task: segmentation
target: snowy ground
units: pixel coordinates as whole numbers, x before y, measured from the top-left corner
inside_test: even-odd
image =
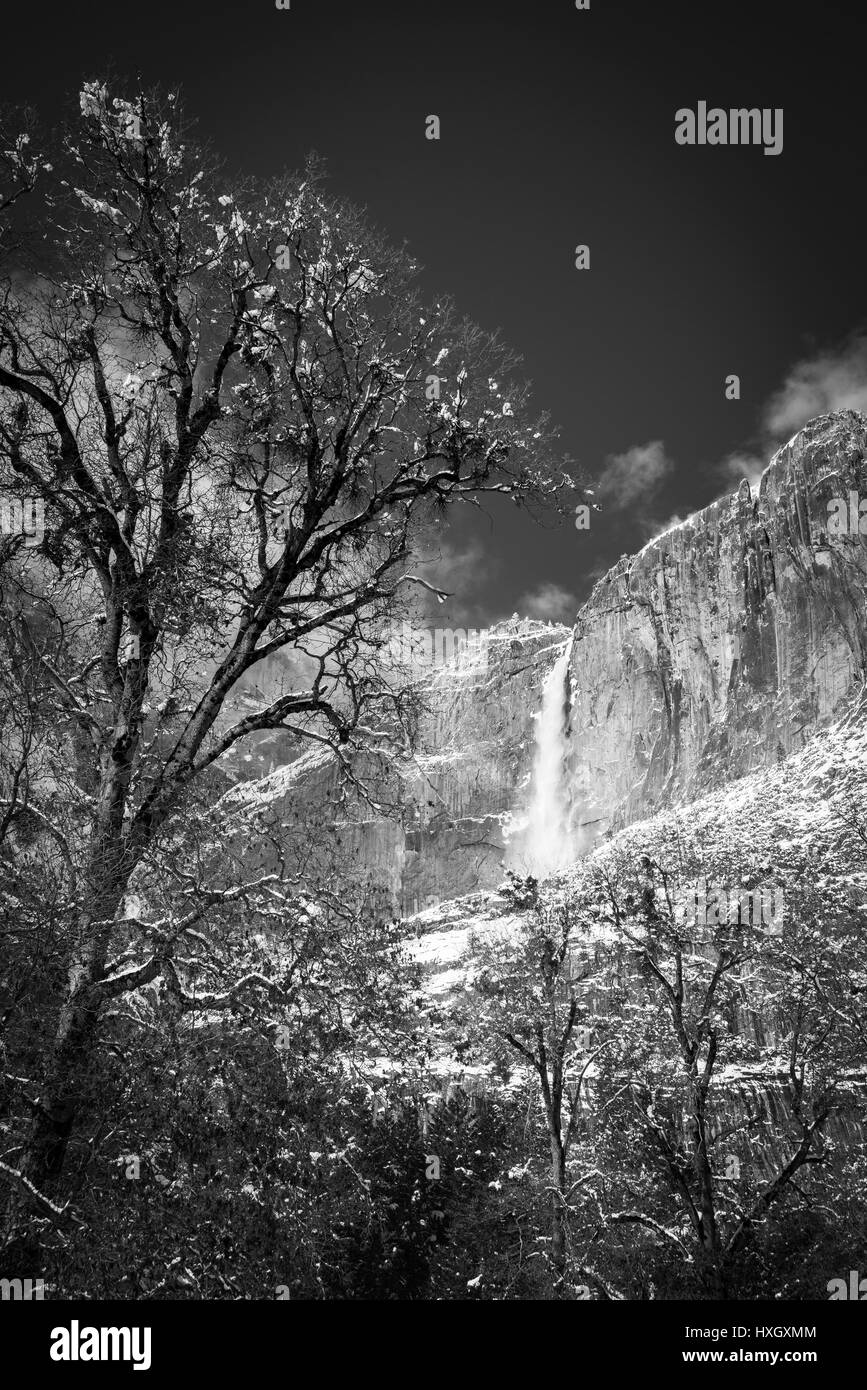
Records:
[[[861,905],[867,923],[867,842],[860,858],[841,849],[841,817],[860,815],[867,830],[867,690],[843,720],[816,734],[806,747],[779,764],[759,771],[712,791],[702,799],[629,827],[592,851],[597,856],[621,848],[638,856],[663,838],[685,834],[706,844],[715,854],[729,856],[733,864],[758,865],[784,882],[793,873],[802,873],[804,860],[809,859],[811,880],[816,888],[843,888],[851,903]],[[477,893],[432,907],[407,921],[407,949],[422,964],[429,993],[440,997],[461,988],[466,978],[471,934],[511,933],[518,923],[505,898],[496,893]]]
[[[466,897],[445,902],[416,915],[407,922],[408,935],[405,945],[411,956],[421,964],[425,978],[425,990],[433,996],[447,995],[462,987],[467,973],[471,934],[479,940],[492,935],[507,935],[517,929],[518,919],[508,912],[505,898],[493,893],[476,893]]]

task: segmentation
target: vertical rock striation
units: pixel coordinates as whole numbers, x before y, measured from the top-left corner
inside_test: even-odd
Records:
[[[572,655],[568,762],[573,818],[589,838],[649,814],[663,805],[685,802],[796,749],[837,710],[864,673],[867,648],[867,537],[829,534],[829,500],[855,492],[867,498],[867,417],[848,410],[813,420],[773,457],[754,498],[747,483],[652,541],[636,555],[622,560],[599,581],[577,617]]]

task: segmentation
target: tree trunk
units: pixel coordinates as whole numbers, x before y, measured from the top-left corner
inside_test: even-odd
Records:
[[[552,1132],[550,1136],[551,1160],[552,1207],[551,1216],[552,1251],[552,1262],[558,1285],[562,1280],[565,1272],[566,1258],[566,1174],[565,1157],[560,1136]]]
[[[707,1133],[704,1095],[700,1093],[696,1111],[695,1164],[699,1189],[699,1209],[701,1217],[701,1248],[705,1279],[713,1299],[726,1299],[727,1295],[722,1265],[722,1250],[716,1216],[713,1175],[707,1147]]]
[[[20,1172],[42,1193],[48,1194],[56,1188],[64,1166],[69,1139],[81,1106],[93,1052],[93,1043],[101,1002],[95,988],[104,973],[111,943],[113,919],[133,866],[119,853],[117,839],[102,835],[89,856],[92,870],[86,881],[99,886],[91,894],[91,905],[79,915],[78,942],[67,968],[67,982],[43,1085],[18,1167]],[[23,1183],[10,1193],[3,1223],[4,1241],[13,1240],[33,1200]]]
[[[69,1137],[82,1099],[84,1079],[90,1057],[92,1040],[98,1016],[98,1005],[92,1003],[92,979],[84,981],[69,993],[61,1011],[40,1109],[35,1116],[28,1142],[23,1171],[39,1189],[53,1185],[61,1174]]]

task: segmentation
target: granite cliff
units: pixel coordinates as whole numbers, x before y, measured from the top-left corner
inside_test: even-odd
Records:
[[[860,534],[829,535],[829,501],[853,493],[867,497],[867,418],[853,411],[814,419],[773,457],[754,497],[747,482],[623,560],[600,581],[578,615],[569,669],[567,744],[567,778],[574,821],[593,836],[632,822],[663,806],[687,802],[757,768],[776,762],[798,749],[837,712],[864,674],[867,649],[867,539]]]
[[[574,858],[602,835],[703,796],[748,774],[784,761],[841,712],[864,678],[867,649],[867,536],[834,533],[828,522],[832,498],[867,497],[867,416],[847,411],[814,419],[773,457],[754,496],[748,482],[648,543],[637,555],[625,557],[598,582],[572,629],[516,619],[491,629],[484,659],[443,666],[426,682],[415,755],[390,768],[395,814],[379,817],[363,802],[340,799],[335,768],[319,750],[256,781],[243,782],[230,794],[244,823],[267,811],[304,820],[306,808],[318,803],[340,842],[340,863],[381,887],[395,909],[409,916],[437,902],[497,886],[506,867],[531,868],[526,825],[532,819],[537,738],[558,740],[545,757],[562,769],[561,799]],[[559,717],[538,720],[545,684],[555,670],[563,698],[548,689]]]

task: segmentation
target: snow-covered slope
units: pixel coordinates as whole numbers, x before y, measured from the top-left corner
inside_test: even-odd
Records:
[[[562,877],[565,884],[575,886],[596,865],[622,853],[636,862],[646,853],[673,867],[687,845],[709,864],[728,866],[729,882],[739,883],[764,872],[785,887],[809,873],[811,885],[831,899],[847,902],[867,927],[867,844],[860,838],[859,825],[867,835],[867,688],[835,723],[817,733],[804,748],[773,766],[749,774],[688,805],[662,812],[610,835]],[[428,991],[441,998],[463,987],[469,966],[471,935],[514,930],[513,909],[503,895],[493,892],[466,896],[418,915],[407,921],[408,948],[422,965]]]

